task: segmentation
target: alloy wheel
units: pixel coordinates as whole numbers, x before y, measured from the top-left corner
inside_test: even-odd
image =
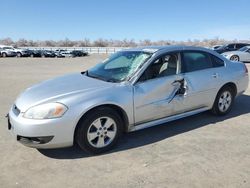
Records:
[[[97,119],[89,126],[87,133],[87,139],[90,145],[96,148],[102,148],[107,146],[113,141],[116,136],[117,132],[117,126],[115,122],[112,118],[108,117],[101,117]]]
[[[221,95],[219,99],[218,106],[218,107],[221,112],[225,112],[230,108],[232,101],[232,96],[230,92],[228,91],[224,91]]]
[[[237,61],[235,62],[239,61],[239,57],[237,56],[232,56],[231,59],[233,61]]]

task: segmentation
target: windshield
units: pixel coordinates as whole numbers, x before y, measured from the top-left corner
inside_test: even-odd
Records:
[[[238,50],[244,52],[246,51],[250,48],[248,47],[243,47]]]
[[[145,52],[139,51],[122,51],[124,52],[119,52],[113,55],[102,63],[99,64],[87,71],[87,76],[92,77],[103,80],[113,82],[120,82],[125,80],[129,77],[134,74],[139,67],[151,57],[152,53]]]
[[[221,46],[220,46],[216,49],[223,49],[227,47],[229,45],[223,45]]]

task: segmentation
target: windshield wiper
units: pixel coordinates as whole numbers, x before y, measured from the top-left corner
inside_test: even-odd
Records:
[[[110,78],[112,79],[106,79],[105,81],[109,82],[116,83],[119,81],[115,79]]]
[[[117,79],[109,78],[105,78],[95,75],[91,74],[91,75],[87,72],[89,71],[84,71],[86,72],[81,72],[81,74],[86,74],[86,76],[100,80],[104,81],[109,82],[117,83],[119,81]]]
[[[100,80],[104,81],[108,81],[106,79],[95,75],[90,75],[86,70],[86,76]]]

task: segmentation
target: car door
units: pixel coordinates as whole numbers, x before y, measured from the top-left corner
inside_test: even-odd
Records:
[[[241,53],[241,51],[237,54],[239,57],[241,62],[249,61],[248,60],[248,58],[250,54],[246,51],[242,51]]]
[[[250,62],[250,48],[246,51],[245,56],[245,61]]]
[[[222,60],[217,57],[211,55],[211,54],[201,51],[182,51],[182,61],[185,73],[184,76],[185,81],[188,83],[188,86],[186,94],[186,110],[192,110],[202,108],[210,108],[213,103],[219,87],[223,84],[223,77],[225,69],[223,60]],[[218,61],[216,64],[216,60]]]
[[[180,87],[179,81],[183,79],[183,75],[179,74],[180,72],[180,53],[168,53],[155,59],[144,72],[141,77],[134,86],[134,106],[135,124],[138,124],[162,118],[171,115],[175,113],[174,108],[174,98],[176,94]]]

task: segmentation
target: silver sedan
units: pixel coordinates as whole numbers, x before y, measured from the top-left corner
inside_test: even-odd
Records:
[[[68,75],[45,81],[25,90],[17,99],[8,114],[8,126],[16,140],[29,147],[42,148],[54,148],[72,146],[75,142],[84,150],[91,153],[99,153],[107,151],[113,147],[123,132],[134,131],[182,118],[209,110],[217,115],[227,114],[231,109],[235,98],[246,90],[248,86],[248,71],[244,63],[234,63],[213,51],[205,48],[178,46],[168,46],[166,47],[156,47],[132,49],[116,53],[102,63],[86,71]]]
[[[242,48],[237,51],[232,51],[223,53],[222,55],[228,59],[232,61],[236,61],[236,62],[240,61],[245,62],[250,62],[250,46],[246,46]]]

